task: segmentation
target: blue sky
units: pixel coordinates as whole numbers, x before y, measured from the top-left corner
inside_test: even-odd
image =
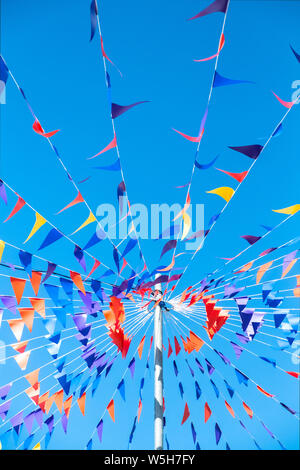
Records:
[[[208,57],[216,52],[223,19],[223,14],[215,14],[191,22],[185,21],[209,3],[202,1],[151,2],[151,7],[135,0],[100,3],[100,14],[105,50],[123,73],[123,78],[109,65],[113,102],[127,104],[142,100],[150,101],[115,120],[121,159],[130,203],[184,203],[185,189],[174,188],[189,181],[196,147],[171,130],[175,128],[190,135],[196,135],[205,109],[215,62],[195,63],[193,59]],[[91,175],[91,179],[79,187],[94,212],[102,202],[116,204],[116,189],[121,176],[93,170],[86,158],[100,151],[113,138],[98,36],[90,43],[89,1],[14,1],[2,0],[2,54],[46,130],[62,129],[53,140],[75,182]],[[286,101],[291,101],[292,83],[300,77],[299,64],[290,50],[289,43],[300,52],[299,24],[300,4],[296,1],[247,1],[231,0],[225,28],[225,46],[220,56],[217,71],[226,77],[249,80],[256,83],[214,89],[199,158],[205,163],[220,153],[217,167],[234,172],[246,171],[251,162],[247,157],[232,151],[227,147],[265,142],[287,110],[272,96],[271,89]],[[297,203],[299,166],[297,139],[299,109],[296,105],[283,124],[283,132],[270,143],[220,219],[178,286],[178,293],[224,263],[218,258],[233,256],[247,245],[239,236],[264,234],[260,224],[275,226],[284,217],[271,211]],[[68,235],[88,217],[83,204],[56,217],[56,213],[77,195],[46,141],[32,131],[32,118],[20,94],[9,79],[6,96],[7,104],[1,107],[1,177],[32,206]],[[221,448],[226,441],[234,448],[254,448],[249,436],[227,413],[221,400],[216,400],[207,380],[197,375],[204,392],[199,404],[193,397],[193,385],[183,358],[177,358],[201,448],[215,448],[213,424],[216,420],[224,432]],[[65,436],[59,424],[50,442],[49,448],[83,448],[118,383],[122,362],[119,358],[116,370],[101,385],[94,399],[88,398],[85,419],[75,406],[69,421],[70,434]],[[266,424],[288,448],[297,448],[299,439],[296,419],[280,409],[278,404],[261,396],[249,386],[240,392]],[[137,368],[135,381],[127,380],[127,404],[116,401],[117,423],[113,424],[106,417],[102,448],[126,448],[138,399],[138,383],[145,370],[143,361]],[[283,402],[298,408],[297,382],[244,352],[238,365],[266,389],[271,387]],[[191,432],[184,429],[177,431],[184,405],[181,401],[171,365],[165,371],[167,434],[172,448],[192,448]],[[223,200],[205,191],[221,186],[235,186],[235,181],[212,168],[205,171],[196,170],[191,192],[191,202],[204,204],[206,222],[223,207]],[[296,236],[300,221],[297,215],[236,261],[229,270],[241,265],[271,246],[278,246]],[[133,448],[152,448],[152,375],[146,379],[143,414],[135,436]],[[1,237],[20,248],[34,221],[33,213],[26,208],[7,224],[1,226]],[[47,259],[76,270],[78,265],[72,254],[73,246],[64,239],[40,253]],[[141,246],[146,259],[152,269],[157,265],[163,242],[142,239]],[[279,448],[254,419],[248,425],[263,448]],[[112,267],[112,249],[107,241],[89,251]],[[214,422],[203,423],[203,396],[208,397],[215,415]],[[48,231],[44,226],[26,246],[34,254]],[[270,355],[276,358],[283,369],[294,370],[288,355],[271,350]],[[72,237],[77,244],[85,244],[94,231],[90,227]],[[221,338],[215,338],[213,347],[227,351],[234,362],[233,351]],[[205,350],[206,357],[219,365],[221,373],[235,379],[209,351]],[[113,150],[101,156],[101,166],[116,160]],[[19,373],[16,366],[3,374],[3,384]],[[255,343],[250,347],[257,355],[267,355],[267,348]],[[16,200],[9,195],[9,207],[0,206],[5,219]],[[0,294],[7,294],[10,287],[4,279]],[[10,250],[10,262],[17,264],[16,252]],[[285,308],[296,307],[293,299],[286,301]],[[294,281],[284,281],[287,289],[294,287]],[[39,357],[32,360],[31,368],[38,367]],[[43,334],[43,328],[36,327],[35,336]]]

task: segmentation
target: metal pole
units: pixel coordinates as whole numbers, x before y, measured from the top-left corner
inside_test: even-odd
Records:
[[[154,317],[154,450],[163,450],[163,333],[162,310],[158,304],[155,308]],[[161,284],[155,285],[155,289],[161,290]],[[159,273],[156,277],[160,277]]]

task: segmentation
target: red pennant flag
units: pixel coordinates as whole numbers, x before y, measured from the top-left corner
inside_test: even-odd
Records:
[[[102,154],[111,149],[115,148],[117,145],[116,134],[114,134],[114,138],[113,139],[105,148],[95,155],[91,157],[88,158],[88,160],[93,159],[98,156]]]
[[[76,286],[84,295],[86,294],[85,289],[83,284],[82,279],[80,274],[76,272],[70,271],[70,276],[73,282]]]
[[[168,339],[169,346],[168,351],[168,358],[169,358],[173,351],[170,341],[169,337]]]
[[[253,412],[251,408],[244,402],[242,403],[244,408],[246,412],[250,418],[251,420],[253,417]]]
[[[140,359],[142,358],[142,354],[145,340],[145,334],[141,341],[138,347],[138,352]]]
[[[78,193],[75,199],[72,201],[66,206],[57,213],[58,214],[77,204],[83,202],[84,202],[84,199],[78,190]]]
[[[234,173],[230,172],[217,168],[216,168],[217,170],[222,172],[232,177],[236,180],[241,183],[244,180],[248,173],[248,171],[246,171],[239,173]]]
[[[18,200],[12,211],[9,215],[4,221],[4,223],[6,222],[14,216],[26,203],[19,195]]]
[[[94,272],[101,264],[101,262],[96,259],[95,260],[94,264],[90,272],[86,278],[83,280],[86,281]]]
[[[107,411],[108,411],[111,418],[115,423],[115,419],[114,404],[114,400],[112,399],[108,405],[107,407]]]
[[[286,371],[286,373],[296,378],[299,378],[300,374],[297,372],[290,371]]]
[[[184,412],[182,420],[181,425],[184,424],[189,417],[190,415],[189,407],[188,406],[186,402]]]
[[[176,337],[174,337],[175,348],[176,356],[177,356],[181,349],[181,348]]]
[[[207,422],[210,417],[212,413],[210,408],[207,402],[205,403],[204,412],[204,419],[205,423]]]
[[[33,129],[37,134],[41,135],[46,138],[49,138],[55,135],[60,130],[56,130],[48,133],[45,133],[39,121],[36,119],[33,125]]]
[[[264,389],[257,385],[257,389],[267,396],[270,397],[274,397],[275,395],[270,394],[264,390]]]

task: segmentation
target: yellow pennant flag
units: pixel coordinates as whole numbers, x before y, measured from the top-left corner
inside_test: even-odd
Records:
[[[182,215],[184,223],[183,229],[183,233],[181,239],[182,242],[189,232],[191,225],[191,220],[188,214],[187,213],[183,213]]]
[[[93,213],[91,211],[89,215],[89,216],[85,222],[77,229],[72,233],[72,235],[74,234],[91,223],[95,221],[96,221],[96,219]]]
[[[2,258],[2,257],[5,246],[5,242],[1,240],[0,241],[0,263]]]
[[[40,214],[36,212],[35,215],[36,219],[33,227],[29,235],[25,241],[23,242],[26,243],[39,229],[40,228],[46,223],[46,219],[40,215]]]
[[[41,450],[41,444],[39,443],[37,443],[33,448],[32,450]]]
[[[291,206],[281,209],[277,210],[273,210],[273,212],[281,213],[289,215],[293,215],[300,211],[300,204],[296,204],[292,206]]]
[[[227,202],[231,199],[235,191],[230,187],[220,187],[209,191],[205,191],[208,193],[219,195],[221,197]]]

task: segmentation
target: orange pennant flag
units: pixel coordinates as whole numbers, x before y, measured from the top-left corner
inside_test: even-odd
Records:
[[[293,291],[295,297],[300,297],[300,275],[297,275],[296,278],[296,286]]]
[[[253,412],[251,408],[244,402],[242,403],[244,408],[246,412],[250,418],[251,420],[253,417]]]
[[[54,399],[54,401],[57,407],[60,412],[61,413],[62,413],[63,403],[63,396],[64,392],[62,388],[61,390],[57,392],[53,395]]]
[[[204,412],[204,419],[205,423],[207,422],[210,417],[212,413],[210,408],[207,402],[205,403]]]
[[[31,284],[35,294],[37,297],[39,289],[42,276],[42,273],[37,271],[32,271],[32,275],[30,279]]]
[[[261,266],[257,272],[256,283],[257,284],[259,283],[265,273],[271,266],[273,262],[274,261],[271,261]]]
[[[14,356],[14,358],[19,366],[21,370],[25,370],[27,367],[28,362],[31,350],[20,354],[16,356]]]
[[[83,416],[85,415],[85,410],[86,396],[86,392],[84,392],[81,397],[78,398],[77,401],[79,408]]]
[[[140,359],[142,358],[142,354],[145,340],[145,334],[141,341],[138,347],[138,352]]]
[[[72,404],[73,396],[71,395],[64,403],[63,405],[65,413],[68,419],[69,419],[70,412]]]
[[[108,405],[107,407],[107,411],[108,411],[111,418],[115,423],[115,417],[114,404],[114,400],[112,399]]]
[[[33,323],[34,319],[34,309],[30,307],[28,308],[20,308],[18,309],[24,323],[27,327],[30,332],[32,332]]]
[[[76,272],[70,271],[70,276],[73,282],[80,291],[83,292],[84,296],[86,294],[82,279],[80,274]]]
[[[11,320],[8,320],[8,323],[12,331],[18,342],[21,340],[22,335],[24,327],[24,323],[22,319],[15,319]]]
[[[58,212],[57,213],[56,215],[62,212],[75,205],[79,203],[84,202],[84,199],[80,192],[78,190],[78,193],[75,199],[72,201],[66,206]]]
[[[225,405],[227,409],[232,416],[234,418],[235,418],[235,414],[234,411],[227,401],[225,399]]]
[[[27,280],[18,278],[10,277],[11,284],[16,298],[18,304],[20,304],[25,287],[26,283],[26,281]]]
[[[37,389],[39,384],[38,378],[40,369],[39,368],[26,375],[25,376],[26,379],[34,389]]]
[[[189,406],[188,408],[187,402],[185,405],[184,412],[182,420],[181,425],[183,425],[189,417],[190,415]]]
[[[31,304],[33,308],[41,317],[45,318],[46,315],[45,310],[45,299],[41,298],[29,298]]]
[[[40,387],[38,384],[38,387],[36,389],[32,387],[29,388],[25,390],[25,392],[30,399],[37,405],[38,405],[39,399]]]
[[[138,408],[138,414],[137,419],[138,417],[138,423],[140,420],[140,418],[142,410],[142,402],[140,398]]]
[[[46,407],[47,401],[49,397],[49,391],[39,397],[38,404],[41,409],[43,412],[44,414],[46,411]]]

